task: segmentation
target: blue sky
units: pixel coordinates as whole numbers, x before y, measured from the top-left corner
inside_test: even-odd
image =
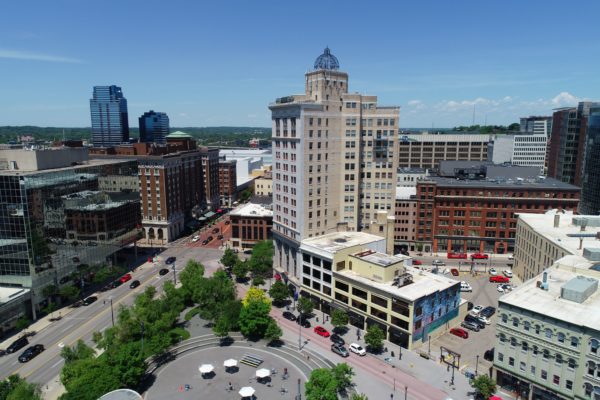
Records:
[[[475,123],[506,124],[530,114],[549,115],[554,107],[573,105],[581,99],[600,100],[598,20],[600,1],[525,1],[343,1],[167,1],[107,0],[96,2],[79,0],[27,1],[4,2],[0,16],[0,125],[90,126],[89,99],[94,85],[116,84],[122,87],[129,104],[130,126],[137,126],[137,116],[150,109],[169,113],[172,126],[270,126],[269,103],[277,97],[303,92],[304,75],[327,44],[338,58],[342,69],[350,74],[350,90],[379,96],[380,105],[401,105],[401,127],[449,127],[471,123],[475,104]]]

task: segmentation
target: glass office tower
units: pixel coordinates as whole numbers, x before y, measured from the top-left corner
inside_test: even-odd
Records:
[[[579,213],[586,215],[600,215],[600,118],[600,107],[591,107],[588,119],[587,132],[585,150],[585,157],[583,174],[581,199]]]
[[[166,137],[169,133],[169,119],[166,113],[150,111],[143,114],[139,119],[140,142],[152,142],[162,144],[166,144]]]
[[[121,88],[112,84],[111,86],[95,86],[93,90],[93,97],[90,101],[90,105],[92,129],[92,142],[95,147],[106,147],[115,146],[129,141],[129,129],[128,120],[127,101],[123,96]]]

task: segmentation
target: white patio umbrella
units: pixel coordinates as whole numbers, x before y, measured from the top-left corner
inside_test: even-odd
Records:
[[[261,378],[265,378],[269,376],[270,375],[270,371],[268,369],[264,368],[263,368],[256,371],[256,377]]]
[[[223,365],[228,368],[237,366],[237,360],[233,359],[228,359],[226,360],[225,360]]]
[[[215,369],[214,368],[212,364],[204,364],[199,367],[200,374],[206,374],[211,372]]]
[[[240,396],[245,397],[250,397],[254,395],[255,391],[256,390],[251,387],[242,387],[239,391]]]

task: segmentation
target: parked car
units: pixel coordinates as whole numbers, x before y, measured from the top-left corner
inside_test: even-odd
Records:
[[[61,284],[63,284],[70,281],[71,279],[71,277],[69,276],[65,276],[63,277],[59,280],[60,285]]]
[[[486,317],[481,315],[480,314],[477,318],[482,322],[487,325],[490,325],[491,321]]]
[[[422,261],[415,259],[412,260],[412,265],[422,265]]]
[[[496,269],[494,268],[490,268],[488,271],[489,275],[494,276],[498,275],[498,273]]]
[[[218,240],[223,240],[224,236],[221,234],[220,233],[217,237]]]
[[[484,359],[488,361],[493,361],[494,359],[494,355],[495,349],[493,348],[490,349],[485,351],[484,355]]]
[[[479,326],[473,322],[467,321],[463,321],[461,324],[462,327],[472,331],[479,332],[480,330]]]
[[[456,253],[450,252],[452,253],[447,253],[447,258],[452,259],[467,259],[467,254],[465,253]]]
[[[330,336],[330,334],[326,329],[321,326],[317,326],[314,328],[314,332],[323,337],[327,337],[326,338]]]
[[[99,299],[95,296],[90,296],[85,299],[84,299],[82,304],[85,306],[91,305],[93,303]]]
[[[468,315],[465,316],[464,321],[467,322],[471,322],[477,325],[480,329],[484,329],[486,325],[486,324],[478,319],[478,317],[473,316],[468,314]]]
[[[432,265],[437,266],[443,266],[446,264],[442,261],[437,259],[432,261]]]
[[[76,257],[76,256],[72,258],[72,261],[76,263],[79,263],[80,261],[79,257]]]
[[[474,308],[473,306],[472,313],[478,314],[477,315],[485,308],[481,305],[476,305]]]
[[[471,255],[471,259],[488,259],[489,257],[489,255],[488,254],[480,253],[475,253]]]
[[[345,344],[345,340],[339,335],[334,333],[330,336],[330,340],[334,343],[339,345],[343,345]]]
[[[125,283],[132,279],[132,275],[128,273],[124,275],[118,280],[122,283]]]
[[[169,273],[169,270],[165,268],[159,270],[159,275],[162,276],[163,276]]]
[[[13,353],[19,350],[29,344],[27,337],[23,336],[13,342],[12,343],[12,344],[7,347],[6,352],[7,354]]]
[[[349,345],[349,350],[352,352],[361,356],[365,356],[366,354],[366,350],[360,345],[356,343],[353,343]]]
[[[192,238],[192,242],[196,242],[200,240],[200,236],[198,235],[196,235]]]
[[[136,288],[141,285],[139,280],[135,280],[133,281],[132,281],[130,285],[128,286],[132,289]]]
[[[282,315],[285,318],[291,321],[296,321],[296,317],[293,313],[288,311],[284,311]]]
[[[176,257],[168,257],[165,262],[168,265],[174,263],[176,261]]]
[[[496,310],[496,308],[491,306],[486,306],[479,314],[488,318],[494,315]]]
[[[473,290],[471,286],[471,285],[464,281],[461,281],[460,284],[460,292],[472,292]]]
[[[228,225],[232,222],[230,220],[226,220],[225,223],[225,225]]]
[[[30,347],[25,350],[18,358],[19,362],[24,363],[29,361],[34,358],[42,352],[44,351],[44,346],[40,344],[36,344],[36,345]]]
[[[450,271],[453,276],[459,276],[459,272],[458,269],[454,268],[453,267]]]
[[[299,316],[296,320],[296,323],[301,325],[302,327],[306,328],[310,328],[311,326],[311,324],[309,320],[305,317],[303,317]]]
[[[202,241],[202,245],[207,245],[209,242],[210,241],[206,239]]]
[[[336,344],[335,343],[331,345],[331,351],[341,356],[342,357],[348,357],[349,355],[349,353],[347,349],[342,345]]]
[[[511,254],[508,256],[508,260],[514,260],[514,256],[515,255]]]
[[[213,229],[212,232],[214,234],[218,233],[219,232],[219,228],[217,227]]]
[[[469,337],[468,331],[465,330],[461,328],[452,328],[451,330],[450,328],[450,333],[456,336],[466,339]]]
[[[119,287],[122,283],[120,280],[116,280],[114,281],[110,284],[110,285],[112,289]]]
[[[504,270],[502,274],[508,278],[512,278],[513,276],[513,274],[511,270]]]
[[[508,278],[504,276],[500,276],[496,275],[497,276],[490,276],[489,278],[489,282],[498,283],[508,283],[510,282],[509,278]]]

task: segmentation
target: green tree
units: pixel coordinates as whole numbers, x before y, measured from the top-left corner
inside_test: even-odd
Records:
[[[282,304],[290,297],[289,288],[280,280],[275,281],[269,290],[269,294],[273,300],[274,304]]]
[[[306,297],[300,297],[297,302],[296,304],[296,308],[297,310],[302,316],[304,318],[308,315],[309,315],[313,312],[314,306],[313,302],[308,298]]]
[[[59,292],[58,288],[55,284],[51,284],[46,286],[42,289],[42,292],[43,296],[47,298],[49,303],[52,303],[53,301],[54,296],[58,294]]]
[[[367,332],[364,337],[365,342],[369,348],[373,352],[380,352],[383,348],[383,341],[385,338],[383,331],[377,325],[373,325],[367,328]]]
[[[240,202],[244,202],[248,200],[252,195],[253,194],[251,190],[250,189],[246,189],[240,193],[239,200]]]
[[[262,276],[258,275],[254,276],[253,275],[252,284],[254,286],[260,286],[265,284],[265,280]]]
[[[19,330],[19,331],[27,328],[32,322],[29,318],[25,317],[21,317],[16,321],[15,325],[17,330]]]
[[[309,380],[305,383],[306,400],[337,400],[338,384],[331,370],[324,368],[320,368],[312,370]]]
[[[179,275],[179,277],[181,284],[181,288],[186,302],[192,301],[201,289],[204,279],[204,274],[205,270],[203,265],[193,260],[189,260]]]
[[[74,301],[78,299],[80,296],[80,289],[77,287],[73,285],[69,285],[61,288],[60,288],[59,292],[60,296],[70,301]]]
[[[34,384],[29,383],[18,375],[10,375],[7,379],[0,381],[0,400],[41,400],[42,398],[40,394],[39,386]]]
[[[520,129],[520,124],[518,123],[513,123],[509,125],[507,129],[510,131],[519,131]]]
[[[233,275],[235,275],[236,279],[237,280],[241,282],[245,280],[249,271],[247,263],[243,261],[239,260],[238,260],[233,267],[232,270]]]
[[[352,367],[345,363],[341,363],[336,365],[336,366],[332,368],[332,373],[337,383],[337,391],[344,391],[352,385],[352,379],[355,374]]]
[[[353,400],[368,400],[368,398],[365,394],[359,393],[353,393],[350,399]]]
[[[339,329],[345,327],[348,323],[349,321],[348,314],[342,310],[336,309],[334,309],[331,315],[331,324],[336,328],[334,329]]]
[[[239,324],[241,333],[248,338],[256,339],[264,337],[271,320],[269,314],[271,306],[263,301],[251,301],[242,307],[239,317]]]
[[[272,277],[273,248],[273,243],[270,239],[265,241],[261,241],[255,244],[252,250],[252,254],[248,262],[249,268],[252,273],[253,278],[260,277],[264,279]]]
[[[239,318],[242,307],[242,301],[235,299],[233,299],[226,302],[220,315],[218,319],[223,319],[227,324],[229,331],[239,331]]]
[[[87,345],[80,339],[76,344],[72,347],[67,346],[62,349],[61,354],[66,364],[76,361],[86,359],[90,359],[95,356],[95,352],[92,348]]]
[[[280,339],[283,334],[282,330],[274,319],[271,318],[266,330],[265,333],[264,337],[272,342],[277,341]]]
[[[214,275],[209,278],[204,279],[198,290],[194,293],[193,300],[199,307],[201,311],[200,314],[204,319],[215,321],[223,311],[225,304],[230,301],[236,299],[236,292],[234,284],[224,271],[218,269]]]
[[[480,394],[483,398],[487,399],[493,395],[496,391],[496,382],[487,375],[484,374],[477,377],[472,381],[472,385],[478,394]]]
[[[233,268],[239,260],[238,256],[232,249],[228,248],[224,251],[224,253],[220,261],[226,268]]]
[[[229,334],[229,324],[225,317],[220,316],[215,323],[212,328],[214,335],[222,339],[226,338]]]

